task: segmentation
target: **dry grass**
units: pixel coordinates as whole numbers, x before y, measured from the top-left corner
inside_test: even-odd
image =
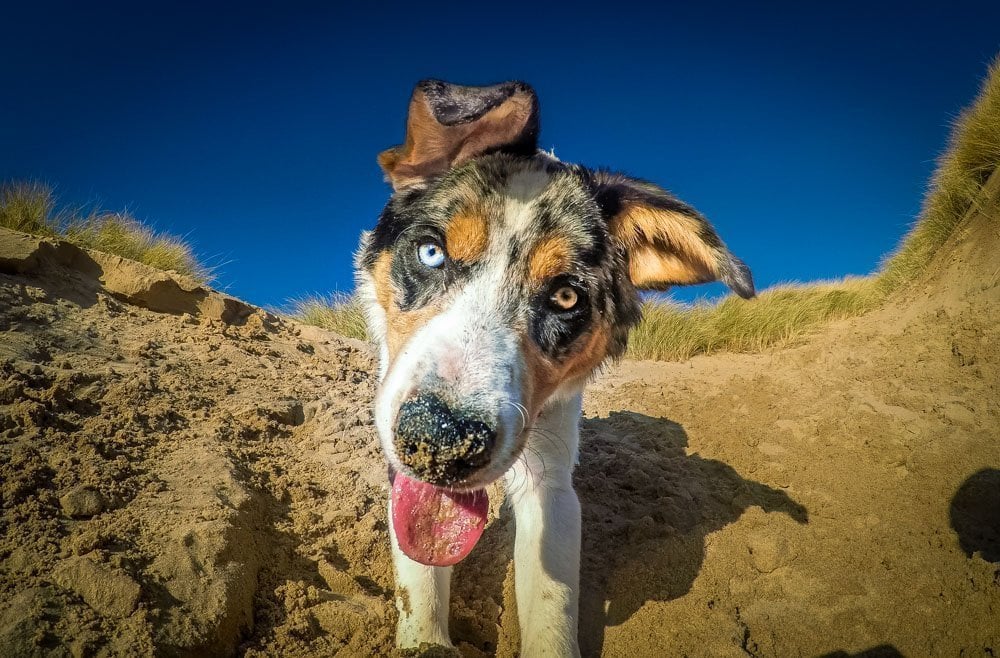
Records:
[[[198,261],[189,245],[181,239],[170,235],[156,232],[127,214],[115,213],[97,215],[78,222],[68,224],[65,228],[66,239],[85,247],[114,254],[137,261],[158,269],[175,271],[202,281],[210,279],[210,271]]]
[[[55,213],[55,202],[51,189],[39,183],[33,182],[15,182],[0,184],[0,226],[14,230],[46,237],[55,237],[58,233],[59,221]]]
[[[301,322],[317,326],[351,338],[362,340],[368,340],[366,321],[360,303],[351,296],[344,294],[334,294],[326,296],[313,296],[293,301],[291,315]]]
[[[713,304],[680,305],[667,302],[645,303],[643,322],[632,332],[627,357],[638,359],[683,360],[695,355],[723,351],[750,352],[789,342],[827,321],[860,315],[880,306],[893,292],[915,280],[923,273],[940,247],[948,240],[970,209],[975,207],[981,188],[1000,162],[1000,57],[992,65],[974,104],[956,121],[945,153],[941,155],[918,221],[874,275],[827,282],[776,286],[763,292],[749,303],[731,296]],[[299,319],[360,338],[364,337],[363,317],[355,300],[345,297],[330,300],[312,299],[297,307]]]
[[[826,321],[859,315],[878,307],[893,293],[921,275],[970,210],[975,209],[982,187],[1000,163],[1000,61],[999,57],[991,67],[975,102],[955,123],[947,149],[940,158],[918,221],[876,273],[868,277],[846,279],[841,281],[775,287],[764,292],[755,300],[744,302],[730,296],[715,304],[688,307],[662,302],[650,302],[645,305],[643,322],[631,333],[628,356],[635,359],[683,360],[697,354],[725,351],[749,352],[788,342]]]
[[[939,248],[945,243],[968,212],[976,207],[983,186],[1000,163],[1000,56],[992,64],[975,102],[955,122],[946,151],[940,158],[928,192],[925,198],[919,221],[903,239],[897,251],[885,261],[878,275],[880,287],[888,293],[913,280],[924,270]]]
[[[855,277],[839,281],[775,286],[763,292],[750,303],[731,295],[714,304],[683,305],[666,302],[649,302],[644,306],[643,321],[631,334],[627,356],[638,359],[681,360],[694,355],[722,351],[751,352],[792,340],[806,329],[824,321],[853,316],[874,308],[885,299],[871,278]]]
[[[45,237],[58,237],[83,247],[117,255],[137,261],[161,270],[172,270],[204,282],[211,280],[211,271],[196,258],[191,247],[180,238],[167,234],[156,232],[127,213],[111,213],[100,211],[83,212],[78,209],[68,208],[57,209],[51,188],[37,182],[11,182],[0,185],[0,226]]]

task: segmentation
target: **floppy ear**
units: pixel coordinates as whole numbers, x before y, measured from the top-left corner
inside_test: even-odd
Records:
[[[627,257],[629,274],[633,284],[639,289],[664,290],[673,285],[686,285],[721,280],[742,298],[752,298],[755,294],[751,271],[742,261],[730,253],[711,225],[699,212],[651,183],[605,172],[597,172],[594,177],[597,200],[608,219],[609,232],[621,243]]]
[[[537,97],[533,89],[523,82],[507,82],[491,86],[479,87],[455,85],[436,80],[424,80],[417,84],[410,100],[404,144],[386,150],[378,156],[379,163],[394,188],[399,189],[441,173],[462,162],[489,152],[504,151],[530,155],[536,151],[539,126]]]

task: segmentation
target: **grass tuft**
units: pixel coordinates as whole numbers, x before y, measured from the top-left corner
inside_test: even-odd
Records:
[[[366,320],[360,303],[352,296],[345,294],[333,294],[325,296],[313,296],[293,301],[291,315],[301,322],[321,327],[347,337],[363,340],[368,340]]]
[[[90,212],[84,215],[80,210],[69,208],[57,209],[52,189],[38,182],[11,182],[0,185],[0,226],[44,237],[59,237],[82,247],[101,251],[137,261],[161,270],[171,270],[204,282],[211,280],[211,270],[199,261],[189,244],[177,237],[155,231],[127,213]]]
[[[174,236],[156,232],[127,214],[121,213],[104,213],[71,222],[64,226],[64,238],[83,247],[113,254],[139,262],[160,270],[172,270],[205,282],[211,278],[209,269],[200,263],[187,243]]]
[[[681,360],[697,354],[705,354],[722,351],[741,352],[759,351],[769,346],[789,342],[801,334],[805,329],[826,321],[854,316],[875,308],[884,300],[884,296],[868,277],[855,277],[840,281],[776,286],[764,291],[750,303],[730,295],[715,304],[702,303],[690,306],[668,302],[649,302],[644,306],[642,323],[630,334],[628,356],[637,359]]]
[[[853,277],[838,281],[783,285],[770,288],[749,302],[730,296],[714,304],[684,305],[654,300],[645,304],[642,323],[631,333],[627,357],[638,359],[679,360],[720,351],[751,352],[789,342],[825,322],[861,315],[882,305],[892,293],[918,279],[970,210],[975,209],[982,187],[1000,163],[1000,57],[991,66],[976,101],[956,121],[946,150],[940,158],[917,222],[875,274],[867,277]],[[346,296],[332,299],[313,298],[297,306],[298,319],[363,339],[364,319],[357,301]]]
[[[0,226],[18,231],[46,237],[55,237],[58,233],[58,220],[55,214],[55,202],[51,189],[44,185],[36,182],[19,182],[7,182],[0,185]]]

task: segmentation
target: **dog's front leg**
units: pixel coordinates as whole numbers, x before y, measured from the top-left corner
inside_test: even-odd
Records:
[[[393,560],[396,577],[396,605],[398,612],[396,643],[399,648],[417,648],[423,643],[451,647],[448,629],[451,567],[432,567],[415,562],[403,553],[399,546],[392,521],[390,501],[389,522]]]
[[[572,484],[572,470],[576,460],[581,399],[576,396],[571,400],[554,403],[543,412],[529,438],[528,448],[507,476],[507,486],[516,521],[515,554],[515,584],[521,639],[521,654],[524,658],[579,656],[577,632],[581,519],[580,505]]]

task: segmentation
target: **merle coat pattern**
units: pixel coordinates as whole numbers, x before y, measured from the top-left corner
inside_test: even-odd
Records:
[[[356,260],[359,289],[372,335],[379,346],[381,384],[376,401],[376,423],[391,472],[450,491],[477,491],[502,477],[516,518],[515,576],[523,656],[577,656],[580,510],[570,477],[577,453],[581,392],[591,374],[606,361],[621,356],[642,309],[638,290],[722,280],[744,298],[755,294],[750,272],[725,246],[705,217],[654,184],[625,176],[562,162],[537,148],[539,109],[534,90],[522,82],[472,88],[428,80],[418,84],[411,99],[405,143],[381,153],[378,160],[394,190],[374,229],[363,235]],[[449,567],[427,566],[410,558],[392,529],[399,617],[397,644],[412,648],[425,643],[448,645]]]

